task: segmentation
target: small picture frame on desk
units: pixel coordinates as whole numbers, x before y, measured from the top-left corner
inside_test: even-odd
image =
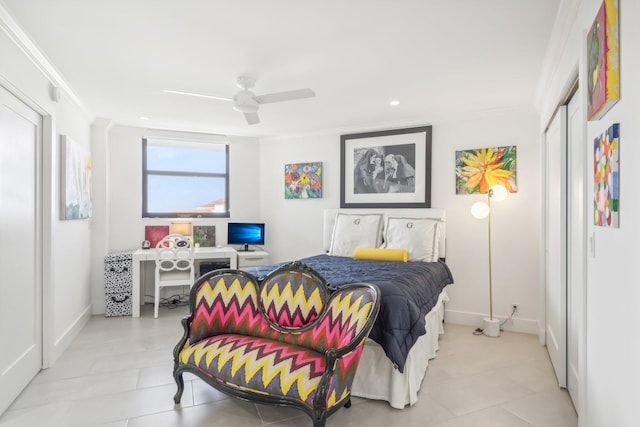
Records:
[[[149,248],[155,248],[156,246],[164,237],[168,235],[170,231],[170,227],[168,226],[145,226],[145,240],[149,240]]]
[[[215,226],[207,226],[197,225],[193,227],[193,237],[196,247],[215,247],[216,245]]]

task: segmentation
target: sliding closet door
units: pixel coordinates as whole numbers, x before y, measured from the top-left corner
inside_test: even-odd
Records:
[[[567,301],[566,248],[567,239],[566,190],[566,175],[567,135],[566,126],[567,110],[566,106],[561,106],[557,111],[550,125],[545,134],[545,174],[546,178],[545,185],[546,203],[545,222],[546,310],[546,344],[555,373],[560,387],[566,387],[567,383],[566,354]]]
[[[567,112],[568,176],[568,221],[567,230],[568,234],[567,269],[568,274],[567,281],[567,387],[570,396],[578,412],[580,338],[582,319],[584,315],[584,301],[586,282],[586,237],[587,233],[585,211],[585,201],[586,171],[585,167],[586,151],[589,147],[584,140],[584,136],[582,103],[577,92],[569,103]]]
[[[0,229],[2,238],[0,242],[0,347],[0,415],[4,411],[42,367],[42,307],[41,238],[40,149],[42,117],[0,86]]]

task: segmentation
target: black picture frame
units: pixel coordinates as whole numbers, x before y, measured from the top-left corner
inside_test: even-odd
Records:
[[[340,188],[340,208],[431,208],[431,168],[432,126],[425,126],[341,135]],[[380,165],[380,156],[382,156],[382,164]]]

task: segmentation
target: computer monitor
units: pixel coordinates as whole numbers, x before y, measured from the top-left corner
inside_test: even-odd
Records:
[[[250,251],[249,245],[264,245],[265,239],[265,223],[244,223],[230,222],[228,225],[227,241],[229,245],[242,245],[239,251]]]

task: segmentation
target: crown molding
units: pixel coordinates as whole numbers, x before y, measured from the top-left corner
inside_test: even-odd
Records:
[[[549,85],[557,78],[557,70],[556,66],[565,52],[567,42],[569,38],[581,4],[582,0],[562,0],[558,8],[552,32],[549,41],[542,69],[536,90],[535,96],[534,105],[538,111],[542,110]]]
[[[89,118],[93,118],[93,115],[84,105],[67,82],[45,55],[22,29],[13,18],[2,3],[0,1],[0,28],[27,58],[34,64],[37,69],[54,87],[62,90]]]

